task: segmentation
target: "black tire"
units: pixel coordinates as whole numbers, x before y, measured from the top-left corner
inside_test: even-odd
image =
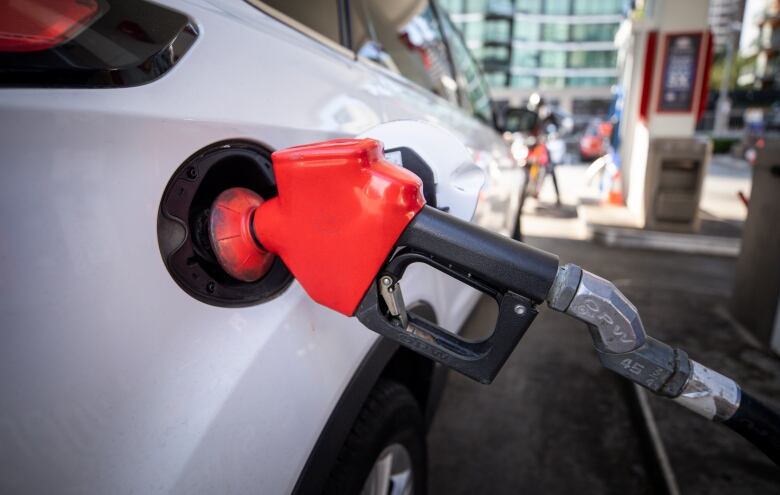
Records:
[[[424,417],[417,402],[408,389],[397,382],[386,380],[380,380],[369,395],[338,455],[336,463],[327,480],[323,493],[343,495],[359,494],[374,464],[385,447],[398,443],[407,449],[411,460],[415,495],[425,495],[427,479],[427,461]]]

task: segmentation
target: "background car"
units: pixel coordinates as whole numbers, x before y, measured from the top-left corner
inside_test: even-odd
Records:
[[[600,131],[601,121],[592,121],[588,126],[580,139],[580,159],[587,161],[594,160],[606,154],[606,146],[604,142],[605,138],[603,134]]]
[[[202,230],[211,202],[223,189],[240,184],[268,197],[275,193],[269,153],[277,148],[358,134],[380,123],[400,119],[424,120],[448,128],[467,145],[488,177],[473,221],[509,236],[516,224],[522,175],[494,127],[491,103],[480,72],[450,21],[429,2],[364,0],[340,1],[137,0],[33,0],[0,6],[0,112],[3,179],[0,183],[0,258],[2,265],[0,384],[3,395],[0,418],[0,493],[296,493],[360,491],[380,493],[406,484],[423,493],[425,480],[425,428],[431,419],[444,374],[430,362],[377,337],[357,322],[314,304],[279,262],[255,285],[230,280],[216,265]],[[404,290],[408,305],[446,328],[458,329],[475,304],[477,293],[431,270],[410,271]]]

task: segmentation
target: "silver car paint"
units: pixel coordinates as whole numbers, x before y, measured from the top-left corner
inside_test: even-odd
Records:
[[[353,373],[376,337],[357,322],[314,304],[295,283],[279,297],[261,306],[239,309],[214,308],[192,299],[173,282],[160,259],[155,228],[160,196],[171,174],[189,155],[206,145],[229,138],[253,139],[275,148],[357,133],[391,118],[437,118],[462,137],[493,173],[493,188],[487,188],[476,219],[488,226],[505,228],[514,212],[497,186],[500,160],[509,157],[494,133],[436,97],[417,107],[421,90],[313,40],[243,2],[206,3],[168,0],[164,3],[190,14],[202,31],[196,43],[175,68],[156,82],[135,88],[92,90],[0,90],[0,143],[3,177],[0,187],[0,331],[0,493],[286,493],[291,490],[321,430]],[[408,301],[424,299],[433,304],[444,326],[458,328],[474,304],[474,294],[427,270],[416,270],[403,289]],[[507,203],[503,212],[488,206]]]

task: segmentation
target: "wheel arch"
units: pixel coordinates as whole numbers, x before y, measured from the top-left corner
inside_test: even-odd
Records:
[[[299,476],[292,493],[299,494],[320,493],[335,462],[338,453],[369,394],[378,381],[383,378],[393,380],[409,388],[425,415],[426,425],[430,425],[443,388],[446,375],[443,367],[385,338],[379,338],[366,355],[348,384],[330,415],[311,452]],[[435,311],[431,304],[421,301],[410,306],[409,310],[433,322],[437,320]]]

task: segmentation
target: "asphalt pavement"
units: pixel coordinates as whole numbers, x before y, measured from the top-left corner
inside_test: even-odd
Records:
[[[430,492],[434,494],[599,493],[643,494],[667,492],[658,475],[658,463],[644,434],[645,426],[637,412],[632,387],[600,367],[585,326],[544,308],[493,384],[486,387],[452,372],[438,413],[429,434]],[[649,334],[687,350],[693,358],[736,379],[749,390],[776,407],[780,406],[780,359],[733,321],[728,310],[734,276],[735,258],[604,247],[562,231],[576,228],[576,214],[550,214],[551,205],[533,204],[525,221],[546,223],[535,232],[556,232],[560,235],[526,237],[528,243],[558,254],[563,262],[573,262],[614,281],[636,305]],[[745,493],[758,495],[780,493],[780,473],[767,458],[727,428],[705,421],[673,403],[650,396],[650,405],[681,494]],[[494,322],[495,310],[492,302],[482,300],[464,329],[465,335],[478,335]]]

